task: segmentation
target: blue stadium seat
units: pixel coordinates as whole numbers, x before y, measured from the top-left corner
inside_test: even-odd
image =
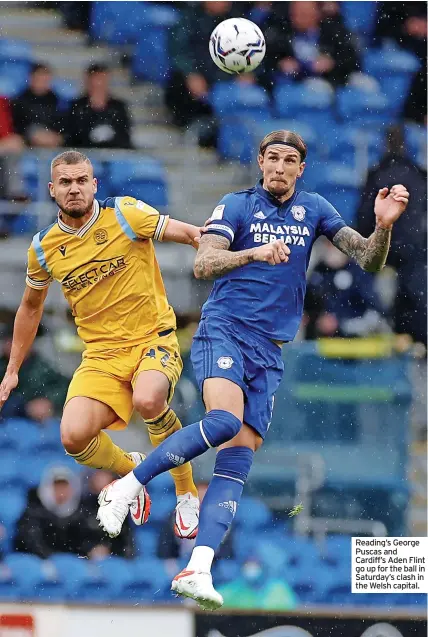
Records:
[[[129,568],[130,578],[116,599],[123,601],[130,601],[139,600],[152,601],[161,600],[168,595],[171,583],[171,577],[167,572],[163,561],[156,558],[146,559],[142,558],[138,558],[130,562]]]
[[[77,568],[74,572],[73,587],[67,582],[67,595],[68,599],[81,600],[95,604],[101,604],[116,599],[118,588],[115,581],[110,578],[109,569],[103,567],[103,561],[98,562],[82,558],[83,568],[78,574]]]
[[[39,451],[37,457],[32,456],[28,456],[25,462],[25,473],[23,477],[28,487],[35,487],[39,484],[43,474],[51,468],[56,466],[67,467],[72,471],[77,474],[81,473],[85,470],[83,465],[78,465],[71,456],[66,455],[64,450],[54,452],[48,451]]]
[[[256,499],[250,496],[243,496],[239,504],[235,520],[238,527],[247,529],[249,533],[261,530],[260,529],[269,527],[272,523],[272,513],[266,504],[261,500]]]
[[[263,120],[270,116],[270,111],[269,98],[267,92],[261,87],[257,85],[245,84],[238,81],[230,82],[219,82],[212,87],[211,98],[211,102],[217,116],[221,117],[225,116],[236,115],[251,117],[257,120]]]
[[[122,160],[124,161],[111,161],[109,169],[109,183],[112,190],[117,196],[124,195],[131,195],[146,202],[150,205],[155,206],[164,207],[168,205],[167,188],[164,166],[158,160],[151,158],[139,158],[138,161]]]
[[[5,432],[8,438],[16,442],[21,452],[32,451],[35,444],[38,444],[41,438],[41,431],[38,424],[28,419],[22,418],[14,418],[6,420],[5,428]]]
[[[34,200],[40,200],[39,183],[39,170],[38,161],[35,156],[28,154],[24,154],[20,162],[20,171],[24,184],[25,191],[30,198]]]
[[[393,100],[391,100],[381,93],[376,93],[355,87],[344,87],[337,90],[337,108],[339,117],[345,122],[355,123],[357,121],[364,127],[369,126],[375,129],[386,127],[394,122],[394,113]]]
[[[394,114],[399,114],[408,95],[414,74],[418,71],[420,64],[417,58],[411,53],[404,50],[393,48],[385,48],[381,49],[366,49],[364,53],[363,64],[364,71],[378,80],[384,93],[393,96],[391,103],[392,110]]]
[[[165,84],[168,79],[170,71],[170,60],[168,54],[168,32],[164,27],[155,25],[142,32],[135,47],[132,62],[132,71],[135,77],[142,80],[156,83],[161,85]]]
[[[343,217],[346,223],[351,225],[354,222],[361,195],[360,190],[362,186],[362,179],[363,175],[358,174],[355,170],[341,164],[331,162],[325,165],[325,169],[319,176],[319,181],[317,185],[317,192],[328,200],[339,212]]]
[[[332,125],[334,121],[333,110],[333,103],[335,99],[335,95],[331,87],[322,82],[313,81],[306,83],[286,85],[278,85],[274,90],[274,106],[277,117],[293,119],[297,119],[319,130],[324,130]]]
[[[426,169],[427,163],[427,142],[426,129],[421,125],[411,122],[407,122],[404,127],[405,141],[405,147],[408,154],[413,161],[418,165]]]
[[[56,568],[58,580],[63,582],[65,589],[67,599],[74,599],[76,592],[87,577],[87,559],[80,558],[76,555],[67,553],[58,553],[51,556],[50,560]]]
[[[64,450],[61,442],[60,431],[60,421],[52,418],[45,422],[40,428],[40,438],[38,442],[37,441],[32,449],[35,455],[40,453],[44,454],[49,453],[62,455]]]
[[[337,127],[329,139],[329,156],[332,161],[337,162],[341,162],[348,167],[357,166],[360,160],[364,163],[367,157],[368,167],[376,165],[383,155],[385,150],[385,139],[383,134],[379,131],[363,129],[351,124]]]
[[[32,59],[32,53],[31,46],[24,41],[18,40],[0,39],[0,73],[14,73],[25,78],[29,72]]]
[[[172,493],[165,493],[162,497],[154,499],[152,503],[150,517],[150,521],[153,523],[161,523],[167,520],[173,511],[177,503],[175,495]]]
[[[229,559],[221,559],[213,563],[213,577],[217,585],[226,584],[235,579],[239,577],[240,573],[240,569],[239,564],[237,561]]]
[[[97,567],[101,572],[103,579],[110,582],[111,592],[114,596],[119,595],[124,588],[128,585],[132,577],[132,569],[130,563],[130,561],[120,557],[112,556],[98,562]]]
[[[223,159],[235,160],[244,165],[248,165],[252,163],[257,152],[254,134],[254,119],[235,115],[220,118],[219,125],[218,144],[217,148],[220,155]]]
[[[6,450],[2,452],[0,466],[0,488],[23,487],[26,482],[26,478],[23,472],[23,464],[22,457],[16,454],[16,452],[11,450]]]
[[[356,594],[352,594],[351,589],[351,579],[348,573],[342,575],[338,575],[332,579],[325,589],[322,598],[322,602],[330,604],[354,604],[354,598]]]
[[[368,36],[372,35],[376,23],[377,3],[373,1],[359,2],[345,0],[341,3],[340,7],[346,27],[351,31],[361,35]]]
[[[72,101],[78,98],[82,92],[82,88],[80,83],[76,81],[68,79],[60,78],[54,78],[52,85],[52,90],[55,92],[59,99],[59,109],[63,111],[67,110]]]
[[[16,74],[16,72],[12,69],[0,69],[0,96],[10,99],[17,97],[24,89],[26,84],[25,77]]]
[[[110,171],[109,163],[96,160],[91,160],[93,166],[94,176],[97,180],[97,189],[96,198],[100,201],[104,200],[111,196],[111,188],[109,179]]]
[[[320,548],[320,552],[322,559],[332,566],[345,570],[349,568],[349,574],[351,567],[351,536],[338,534],[336,535],[327,535],[325,541]]]
[[[20,591],[20,599],[31,599],[34,595],[33,588],[40,580],[43,576],[42,566],[44,561],[37,556],[25,553],[12,553],[5,556],[4,561],[5,566],[11,571],[11,577],[16,586]]]
[[[135,528],[134,537],[137,549],[138,557],[154,557],[156,554],[159,536],[158,530],[155,528],[150,526],[150,520],[149,523],[140,528]]]

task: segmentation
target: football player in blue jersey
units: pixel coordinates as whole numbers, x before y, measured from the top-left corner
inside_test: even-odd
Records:
[[[98,516],[104,529],[113,536],[118,534],[134,496],[156,475],[194,458],[212,447],[218,448],[213,477],[202,504],[196,544],[187,567],[173,579],[172,588],[177,594],[195,599],[202,608],[213,610],[223,605],[221,595],[214,589],[210,572],[214,554],[232,523],[256,451],[262,443],[271,422],[275,394],[283,373],[281,345],[295,337],[302,316],[306,282],[306,272],[313,244],[318,236],[325,235],[340,250],[357,261],[363,269],[374,272],[383,269],[388,253],[392,227],[408,205],[409,192],[401,185],[380,189],[374,204],[375,228],[370,238],[365,238],[348,226],[332,205],[318,194],[296,190],[296,181],[303,175],[307,150],[303,139],[292,131],[280,130],[269,134],[261,141],[258,157],[262,178],[254,188],[226,195],[212,213],[199,246],[194,268],[195,276],[201,279],[215,279],[211,293],[202,310],[202,316],[192,347],[192,362],[206,408],[203,420],[188,426],[170,436],[133,471],[115,483],[118,487],[105,495]]]

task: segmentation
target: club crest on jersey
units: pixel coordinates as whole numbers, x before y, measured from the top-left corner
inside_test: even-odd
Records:
[[[232,366],[234,362],[232,357],[226,356],[221,356],[217,361],[217,365],[218,365],[220,369],[230,369]]]
[[[305,215],[306,211],[304,207],[299,205],[295,205],[297,206],[292,206],[291,211],[294,218],[298,221],[302,221],[305,219]]]
[[[94,239],[95,243],[99,245],[105,243],[108,239],[108,234],[106,230],[102,228],[100,228],[94,232]]]

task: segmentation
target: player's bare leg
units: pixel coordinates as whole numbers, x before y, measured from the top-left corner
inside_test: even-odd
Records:
[[[169,381],[166,375],[156,370],[147,370],[139,373],[134,387],[133,402],[135,408],[145,420],[148,430],[151,443],[156,448],[171,435],[183,427],[175,412],[169,406],[167,402],[169,390]],[[190,462],[171,468],[170,473],[174,480],[177,498],[174,529],[177,536],[181,538],[193,538],[197,536],[199,516],[199,502],[197,490],[193,480],[192,468]],[[133,507],[131,507],[131,517],[133,517]]]
[[[100,401],[86,397],[78,396],[70,399],[65,406],[61,422],[61,438],[65,451],[80,464],[98,469],[107,469],[122,477],[131,471],[145,458],[138,452],[127,453],[115,444],[103,429],[113,424],[118,418],[115,412],[107,405]],[[150,510],[150,499],[145,488],[135,499],[135,509],[138,515],[133,515],[134,523],[141,524],[147,520]]]

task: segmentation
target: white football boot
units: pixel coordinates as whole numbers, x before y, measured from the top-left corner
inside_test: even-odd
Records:
[[[174,529],[175,535],[181,539],[192,539],[196,537],[198,531],[199,517],[199,499],[189,492],[185,494],[177,496],[177,505],[175,511],[175,522]]]
[[[134,487],[139,483],[133,475],[128,475],[105,486],[101,491],[98,497],[99,508],[97,515],[97,519],[102,527],[110,537],[115,537],[119,535],[126,517],[130,509],[134,502],[136,507],[135,518],[143,522],[147,520],[150,510],[150,499],[144,486],[139,492]],[[138,459],[133,456],[136,461]],[[141,455],[139,460],[142,460]]]
[[[223,605],[223,598],[214,588],[212,582],[212,577],[210,573],[197,572],[190,570],[183,570],[172,580],[171,590],[180,596],[190,598],[196,601],[199,607],[203,610],[215,611]]]
[[[133,501],[130,508],[130,516],[133,522],[138,526],[145,524],[149,518],[151,506],[151,500],[149,495],[145,486],[144,486],[140,493]],[[129,452],[137,466],[146,458],[145,454],[138,452]]]

